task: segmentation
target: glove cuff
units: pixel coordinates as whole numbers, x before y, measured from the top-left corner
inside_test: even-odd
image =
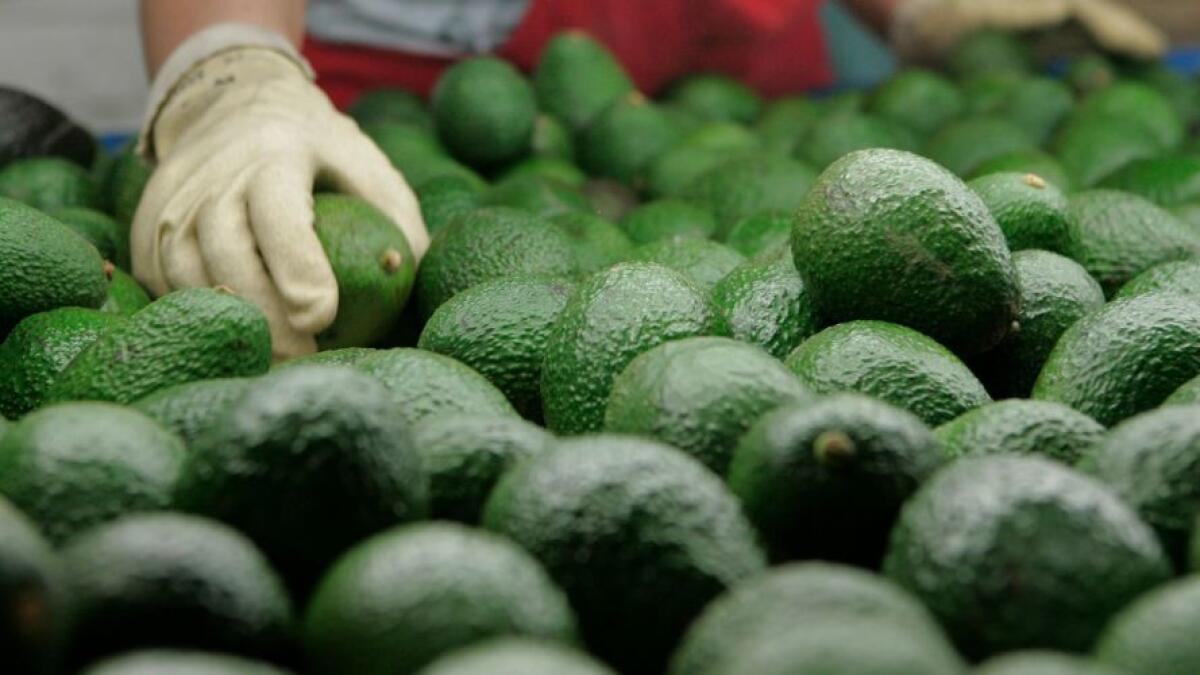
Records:
[[[210,26],[192,35],[175,49],[161,67],[152,84],[136,150],[141,156],[153,162],[156,158],[154,128],[163,110],[174,95],[192,83],[190,76],[203,63],[216,56],[232,51],[246,49],[265,50],[283,57],[294,64],[307,79],[314,80],[314,73],[310,65],[285,37],[276,32],[257,25],[237,23],[222,23]]]

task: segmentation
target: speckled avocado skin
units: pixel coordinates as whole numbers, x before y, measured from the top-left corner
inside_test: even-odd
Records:
[[[689,623],[710,600],[727,588],[763,570],[765,562],[752,529],[723,483],[696,461],[668,446],[634,437],[594,436],[564,441],[556,449],[524,463],[504,476],[485,506],[484,527],[509,537],[534,555],[568,595],[580,621],[583,638],[589,650],[623,673],[662,673],[668,656]]]
[[[617,60],[597,41],[582,31],[567,31],[558,35],[547,43],[534,74],[533,82],[539,104],[542,109],[558,118],[577,131],[587,126],[593,119],[621,97],[633,91],[634,85]]]
[[[180,384],[162,389],[134,402],[131,406],[155,420],[165,428],[178,434],[189,447],[204,432],[215,423],[217,419],[242,398],[251,385],[252,378],[218,378]]]
[[[781,245],[739,265],[717,283],[712,292],[712,302],[716,317],[715,333],[758,345],[777,358],[783,359],[805,339],[818,331],[818,324],[811,298],[794,266],[789,245]]]
[[[939,472],[905,505],[893,534],[883,569],[887,575],[917,595],[938,618],[966,657],[978,659],[1004,651],[1026,648],[1047,648],[1077,651],[1089,648],[1111,616],[1136,596],[1170,578],[1170,565],[1152,530],[1115,493],[1101,483],[1050,460],[1006,455],[960,459]]]
[[[889,150],[866,150],[849,154],[828,167],[799,206],[791,242],[796,266],[822,318],[831,324],[857,319],[881,319],[913,327],[961,354],[979,353],[997,344],[1009,330],[1020,306],[1015,274],[1003,233],[981,200],[959,179],[930,161],[908,152]]]
[[[1071,465],[1105,435],[1105,428],[1090,417],[1062,404],[1046,401],[1007,399],[984,405],[968,412],[938,427],[935,432],[946,453],[953,457],[981,454],[1039,454]]]
[[[1200,301],[1200,260],[1189,259],[1162,263],[1143,272],[1122,286],[1115,295],[1113,299],[1123,299],[1154,292],[1168,292],[1191,296]]]
[[[421,675],[491,675],[515,673],[522,675],[616,675],[611,670],[582,653],[565,647],[546,642],[520,638],[503,638],[472,647],[457,650],[421,671]]]
[[[945,348],[926,336],[900,325],[877,321],[852,321],[828,328],[806,340],[788,356],[786,363],[800,378],[802,382],[818,393],[852,391],[873,396],[914,413],[928,425],[938,425],[991,400],[984,388],[967,367]]]
[[[745,257],[724,244],[700,238],[681,238],[654,242],[635,248],[630,260],[659,263],[685,274],[705,292],[710,292],[715,285],[741,263],[745,261]]]
[[[1069,229],[1068,200],[1062,191],[1037,175],[1014,173],[994,173],[972,180],[968,185],[984,202],[1004,233],[1010,250],[1040,249],[1060,253],[1067,253]]]
[[[1200,643],[1196,639],[1196,631],[1200,623],[1200,579],[1191,575],[1161,586],[1137,599],[1116,615],[1094,647],[1097,660],[1119,669],[1123,673],[1142,673],[1158,675],[1193,675],[1200,666]]]
[[[396,348],[377,352],[355,363],[357,369],[370,375],[384,385],[392,402],[392,414],[409,427],[437,415],[456,413],[517,417],[517,413],[501,391],[479,373],[453,358],[422,349]]]
[[[1182,385],[1164,401],[1164,405],[1170,405],[1196,403],[1200,403],[1200,375],[1197,376]]]
[[[1094,418],[1103,425],[1110,426],[1126,418],[1159,405],[1180,386],[1200,373],[1200,302],[1179,295],[1152,294],[1113,302],[1079,320],[1065,332],[1051,353],[1034,387],[1033,398],[1064,403]]]

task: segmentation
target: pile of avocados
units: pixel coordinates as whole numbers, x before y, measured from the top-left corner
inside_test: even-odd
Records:
[[[766,99],[724,75],[697,73],[650,99],[597,40],[573,31],[554,37],[529,75],[495,58],[468,58],[447,69],[428,100],[390,88],[368,92],[348,111],[412,185],[433,241],[419,266],[400,228],[368,203],[346,194],[315,194],[315,228],[340,285],[338,316],[313,355],[277,362],[265,316],[233,288],[188,288],[152,298],[130,273],[129,226],[154,167],[129,148],[110,156],[64,114],[21,92],[0,89],[0,673],[34,675],[1184,675],[1200,670],[1200,82],[1161,65],[1087,56],[1050,78],[1019,37],[989,31],[965,37],[941,70],[903,69],[875,90]]]

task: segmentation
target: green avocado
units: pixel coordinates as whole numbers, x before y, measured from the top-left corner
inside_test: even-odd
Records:
[[[770,250],[780,245],[790,244],[791,231],[793,223],[793,213],[781,210],[768,210],[742,218],[728,231],[724,243],[731,248],[748,257],[752,257]]]
[[[65,590],[61,564],[50,545],[30,520],[6,499],[0,496],[0,649],[4,652],[5,666],[10,672],[32,675],[48,675],[59,672],[64,635],[68,620],[69,600]]]
[[[1081,102],[1076,114],[1081,117],[1120,118],[1149,131],[1163,150],[1169,150],[1177,147],[1183,142],[1186,132],[1184,123],[1168,99],[1161,93],[1146,84],[1130,81],[1121,81],[1091,94]]]
[[[984,405],[966,413],[936,428],[935,433],[949,457],[989,454],[1039,454],[1071,465],[1100,441],[1105,436],[1105,428],[1088,416],[1059,403],[1018,399],[1008,399]]]
[[[985,73],[1005,72],[1022,73],[1031,72],[1034,68],[1034,57],[1028,45],[1023,42],[1019,34],[991,28],[983,28],[972,32],[959,39],[952,47],[946,56],[946,63],[949,70],[960,78]]]
[[[480,207],[481,193],[475,185],[460,176],[444,175],[427,180],[415,190],[420,206],[423,219],[429,234],[433,236],[446,227],[456,218]]]
[[[1172,208],[1200,202],[1200,157],[1170,154],[1131,162],[1104,180],[1101,186],[1137,194],[1163,207]]]
[[[223,654],[177,650],[156,649],[137,651],[107,659],[82,670],[79,675],[292,675],[288,672],[268,664]]]
[[[769,152],[790,156],[797,151],[801,142],[806,136],[812,125],[819,119],[820,114],[817,103],[802,95],[779,98],[767,103],[753,128],[754,132],[759,139],[763,149]]]
[[[104,269],[106,274],[109,278],[107,297],[99,309],[103,312],[125,317],[131,316],[151,303],[151,299],[145,289],[131,276],[120,268],[114,266],[106,261]]]
[[[551,177],[518,174],[498,180],[483,194],[481,202],[482,206],[495,206],[515,208],[548,218],[567,213],[578,212],[588,213],[592,211],[590,203],[576,187]]]
[[[892,120],[876,115],[854,112],[848,112],[843,114],[828,114],[815,121],[809,128],[807,133],[799,143],[794,154],[816,168],[823,169],[842,157],[852,152],[873,148],[888,148],[915,151],[921,142],[914,131]]]
[[[741,82],[731,77],[713,73],[703,73],[688,76],[671,87],[666,96],[666,100],[692,112],[702,119],[710,121],[725,121],[746,124],[752,123],[758,118],[764,103],[757,93]]]
[[[1187,296],[1200,300],[1200,260],[1190,259],[1162,263],[1151,267],[1120,287],[1114,296],[1114,300],[1129,298],[1152,293],[1173,293]]]
[[[817,176],[808,165],[787,157],[762,155],[730,159],[701,174],[686,187],[683,196],[709,211],[717,219],[717,228],[714,236],[719,240],[724,239],[736,224],[745,217],[767,210],[794,211],[801,203]]]
[[[1200,403],[1200,375],[1197,376],[1182,385],[1164,401],[1164,405],[1174,405],[1181,404]]]
[[[741,264],[724,276],[713,288],[711,299],[716,318],[714,333],[757,345],[778,359],[783,359],[803,341],[818,331],[818,325],[811,299],[794,265],[790,247],[785,243]]]
[[[1037,144],[1025,130],[1005,118],[993,116],[966,117],[943,128],[926,143],[923,154],[960,177],[970,176],[983,163],[1017,152],[1034,149]]]
[[[1200,578],[1194,575],[1167,583],[1143,595],[1128,605],[1114,617],[1094,647],[1096,660],[1113,666],[1123,673],[1165,675],[1192,675],[1200,665],[1200,646],[1194,638],[1200,628]]]
[[[214,425],[231,408],[244,397],[254,381],[250,378],[217,378],[184,383],[166,387],[134,402],[131,406],[153,419],[166,429],[178,434],[188,447],[192,446],[201,435]]]
[[[1126,118],[1112,115],[1076,115],[1070,117],[1057,134],[1052,146],[1075,189],[1094,188],[1108,177],[1134,161],[1159,156],[1163,151],[1161,143],[1148,129]]]
[[[1075,104],[1074,95],[1070,88],[1059,80],[1048,77],[1024,77],[1018,79],[989,113],[1008,120],[1026,132],[1028,136],[1040,144],[1046,142],[1073,111]]]
[[[692,281],[704,292],[710,292],[720,280],[745,261],[745,257],[727,246],[711,240],[687,237],[657,241],[637,247],[631,255],[631,260],[664,265],[682,273]]]
[[[910,68],[899,72],[873,92],[868,103],[868,110],[874,113],[903,124],[924,136],[930,135],[962,114],[964,107],[962,93],[952,82],[940,74],[920,68]]]
[[[48,210],[47,214],[68,226],[94,246],[95,246],[103,259],[111,262],[124,270],[130,270],[129,234],[127,225],[123,225],[109,215],[93,209],[82,207],[64,207]]]
[[[517,413],[502,391],[481,374],[454,358],[423,349],[398,348],[381,350],[354,363],[356,369],[369,375],[384,385],[392,408],[392,416],[410,426],[430,417],[451,413],[467,413],[485,415],[516,417]]]
[[[980,164],[972,174],[971,178],[978,178],[994,173],[1013,172],[1036,175],[1065,192],[1070,191],[1072,185],[1064,167],[1056,158],[1042,150],[1032,149],[1005,154]]]
[[[404,89],[389,87],[380,87],[367,90],[357,97],[346,111],[360,126],[379,121],[406,123],[422,126],[432,126],[432,119],[424,101],[416,94]]]
[[[575,132],[586,127],[601,113],[615,102],[633,91],[633,82],[615,57],[598,41],[580,30],[568,30],[558,34],[547,43],[534,71],[533,82],[540,108],[564,122]]]
[[[727,160],[750,155],[763,151],[765,142],[744,126],[730,123],[707,123],[686,134],[682,140],[664,152],[652,162],[648,169],[646,188],[649,194],[660,198],[683,195],[686,187],[697,177]],[[782,156],[789,156],[791,152],[782,152]]]
[[[983,201],[1004,233],[1010,250],[1040,249],[1062,254],[1069,253],[1070,235],[1070,221],[1068,199],[1062,191],[1036,174],[994,173],[970,181],[968,185]]]
[[[98,187],[86,169],[71,161],[56,157],[33,157],[14,161],[0,168],[0,196],[16,200],[43,211],[67,207],[98,209],[101,205]]]
[[[442,658],[420,671],[420,675],[614,675],[613,671],[584,654],[553,643],[525,638],[508,637],[496,639],[478,645],[457,650]]]
[[[1129,675],[1124,671],[1086,657],[1044,650],[1027,650],[1005,654],[989,660],[973,671],[977,675]]]
[[[584,277],[614,264],[628,260],[632,255],[634,247],[630,239],[619,226],[604,218],[589,212],[567,212],[555,217],[550,221],[566,234],[571,241],[575,251],[576,266],[579,276]]]
[[[595,117],[593,122],[579,133],[579,165],[594,176],[612,178],[636,188],[642,187],[646,173],[657,158],[683,139],[682,133],[660,106],[647,100],[639,93],[634,92],[619,99]]]
[[[634,244],[643,244],[679,238],[694,238],[705,239],[710,238],[716,233],[717,223],[711,212],[693,203],[677,198],[663,198],[642,204],[625,215],[619,224]]]
[[[517,159],[529,153],[537,114],[537,103],[532,86],[509,62],[493,57],[474,57],[457,62],[445,71],[438,80],[431,97],[431,110],[439,138],[456,158],[474,167],[490,167]]]

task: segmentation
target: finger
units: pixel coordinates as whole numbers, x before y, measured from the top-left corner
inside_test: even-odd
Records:
[[[259,171],[249,185],[247,197],[250,228],[267,271],[284,304],[291,326],[300,332],[315,334],[329,326],[336,316],[338,304],[338,289],[335,277],[313,226],[312,170],[283,163],[273,163]]]

